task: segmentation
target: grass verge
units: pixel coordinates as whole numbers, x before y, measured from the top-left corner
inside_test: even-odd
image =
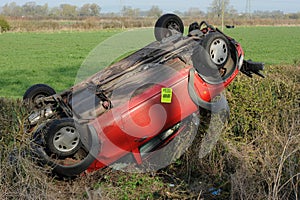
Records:
[[[35,165],[28,151],[30,139],[24,134],[20,125],[26,116],[26,111],[18,100],[0,99],[0,194],[0,199],[62,199],[66,198],[79,199],[195,199],[289,199],[299,199],[300,195],[300,110],[299,106],[300,96],[300,67],[288,66],[267,67],[267,79],[250,78],[240,75],[227,90],[227,96],[231,109],[231,117],[214,149],[205,158],[199,159],[199,145],[205,133],[200,130],[193,144],[183,156],[171,165],[155,173],[135,174],[126,173],[109,169],[100,170],[82,177],[71,180],[58,180],[49,174],[49,170]]]

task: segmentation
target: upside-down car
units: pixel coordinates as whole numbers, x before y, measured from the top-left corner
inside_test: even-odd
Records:
[[[183,36],[184,28],[183,23],[179,17],[173,14],[165,14],[158,19],[154,29],[155,41],[118,62],[109,66],[70,88],[58,94],[50,86],[42,84],[33,85],[25,92],[23,99],[32,109],[26,124],[28,134],[31,134],[33,154],[38,157],[40,162],[52,166],[55,173],[62,176],[70,177],[103,168],[117,162],[130,160],[139,165],[146,161],[150,156],[155,156],[155,152],[161,150],[184,132],[190,131],[192,126],[198,125],[194,119],[199,115],[199,108],[216,112],[228,109],[225,98],[221,93],[234,79],[240,71],[251,77],[253,73],[262,76],[263,64],[244,60],[244,53],[240,44],[232,38],[228,37],[218,29],[205,22],[191,24],[187,35]]]

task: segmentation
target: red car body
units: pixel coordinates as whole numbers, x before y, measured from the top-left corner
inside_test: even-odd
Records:
[[[234,79],[240,71],[251,77],[253,73],[263,76],[258,71],[263,69],[263,64],[250,61],[244,61],[244,53],[239,43],[203,21],[199,26],[194,24],[190,26],[189,36],[185,37],[171,34],[173,29],[183,33],[183,25],[179,18],[174,15],[167,14],[160,18],[155,28],[165,27],[168,31],[155,29],[155,34],[157,41],[131,55],[119,62],[99,72],[83,82],[60,94],[55,94],[54,90],[44,85],[33,86],[24,94],[24,99],[29,99],[34,103],[35,111],[28,119],[34,140],[33,148],[38,156],[42,158],[43,162],[51,165],[56,173],[63,176],[75,176],[85,171],[90,172],[110,165],[127,157],[134,158],[129,161],[140,164],[157,150],[162,149],[182,133],[189,131],[188,125],[183,121],[189,121],[189,117],[199,112],[199,107],[211,110],[229,109],[225,105],[217,104],[223,100],[212,102]],[[68,164],[64,164],[65,159],[74,159],[80,148],[84,150],[86,156]],[[168,101],[163,101],[167,90]],[[92,107],[86,102],[92,98]],[[208,76],[217,74],[218,78],[212,78]],[[205,28],[201,29],[202,24],[206,24]],[[84,132],[81,126],[88,130]],[[207,74],[206,69],[210,69]],[[37,126],[40,121],[41,125]]]
[[[104,141],[100,152],[92,165],[87,169],[90,171],[96,170],[107,166],[124,156],[129,152],[133,154],[136,162],[142,164],[142,157],[140,151],[140,147],[151,140],[155,136],[171,127],[192,114],[198,111],[198,106],[194,104],[189,95],[188,88],[188,82],[190,70],[193,66],[186,66],[174,76],[164,82],[158,84],[141,94],[133,98],[126,104],[112,109],[108,112],[100,116],[90,123],[98,134],[100,141]],[[197,94],[204,100],[208,102],[214,97],[222,92],[235,78],[239,71],[239,67],[238,65],[230,77],[222,83],[215,85],[206,83],[196,72],[195,74],[196,80],[194,85],[197,90]],[[172,88],[173,94],[172,103],[161,104],[161,92],[162,88]],[[155,115],[149,116],[150,110],[155,105],[159,105],[164,108],[155,111]],[[237,45],[237,51],[240,57],[244,54],[240,45]],[[175,137],[182,131],[178,130],[177,133],[173,134],[168,140],[164,141],[166,143]],[[123,113],[116,117],[113,113]]]

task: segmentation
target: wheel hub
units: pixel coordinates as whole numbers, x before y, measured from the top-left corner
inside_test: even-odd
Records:
[[[170,37],[174,32],[178,32],[178,33],[180,32],[180,28],[178,24],[177,23],[172,21],[173,22],[169,22],[167,25],[167,30],[168,30],[166,34],[166,37]]]
[[[56,132],[53,138],[53,144],[56,149],[61,152],[66,153],[71,151],[77,147],[80,141],[80,136],[77,130],[73,127],[68,126],[68,127],[61,128],[58,132]]]
[[[210,48],[210,56],[213,62],[218,65],[221,65],[225,63],[227,59],[228,55],[228,49],[227,45],[224,40],[223,40],[219,38],[213,41]]]

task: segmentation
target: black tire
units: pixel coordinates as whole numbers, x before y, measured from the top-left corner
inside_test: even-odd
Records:
[[[23,96],[23,101],[35,102],[37,99],[49,96],[56,94],[55,90],[49,86],[44,84],[38,84],[31,86],[25,93]]]
[[[51,120],[51,121],[47,123],[45,132],[45,136],[44,136],[46,148],[49,152],[51,154],[53,154],[59,157],[59,158],[63,158],[74,155],[79,149],[81,146],[81,141],[80,134],[77,130],[78,125],[73,119],[69,118],[64,118],[66,119],[59,119]],[[62,140],[65,138],[68,140],[73,140],[69,143],[71,144],[65,144],[67,143]]]
[[[230,55],[230,47],[228,38],[227,38],[222,34],[217,32],[213,32],[206,35],[203,40],[202,45],[204,48],[208,53],[213,63],[218,66],[218,68],[224,67],[226,64]]]
[[[218,84],[223,82],[224,78],[222,74],[219,73],[222,68],[226,72],[227,69],[225,68],[231,59],[232,56],[231,47],[228,39],[223,34],[216,32],[209,32],[203,39],[201,45],[197,45],[193,51],[192,58],[193,65],[196,70],[201,77],[207,82],[211,84]],[[217,51],[211,47],[213,46],[216,41],[216,47]],[[222,48],[224,44],[224,49]],[[217,60],[220,59],[220,62]],[[218,54],[219,51],[219,56]]]
[[[60,159],[54,159],[48,155],[47,150],[44,143],[43,134],[48,129],[47,124],[35,133],[33,137],[34,142],[32,144],[32,149],[34,154],[40,158],[39,160],[40,164],[45,165],[52,167],[53,173],[63,178],[71,178],[75,177],[79,175],[87,169],[95,160],[100,150],[100,145],[98,136],[95,131],[90,131],[87,126],[76,126],[78,125],[75,121],[76,127],[81,137],[82,149],[86,150],[87,154],[82,160],[73,164],[62,164]],[[72,121],[69,119],[63,119],[63,121]]]
[[[155,25],[154,34],[157,41],[161,41],[163,39],[167,37],[170,37],[175,32],[179,32],[177,33],[183,34],[184,30],[184,26],[182,21],[177,15],[173,14],[164,14],[166,15],[162,15],[157,21]]]

